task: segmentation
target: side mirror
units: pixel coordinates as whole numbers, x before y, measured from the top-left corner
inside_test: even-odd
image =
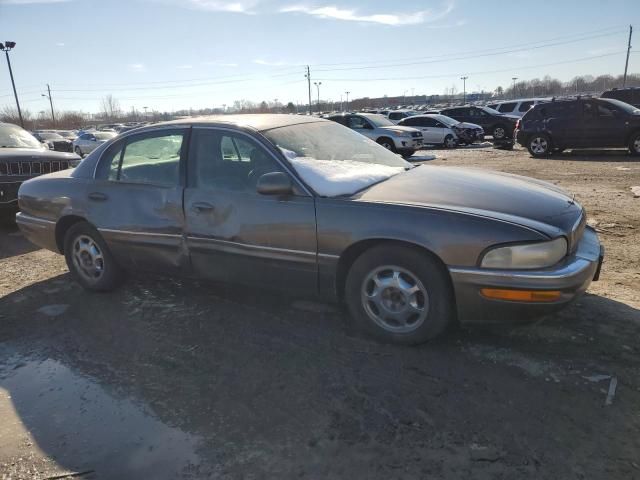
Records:
[[[270,172],[272,173],[267,173],[259,177],[256,188],[258,193],[265,195],[288,195],[293,193],[293,188],[290,177],[286,173],[278,172]]]

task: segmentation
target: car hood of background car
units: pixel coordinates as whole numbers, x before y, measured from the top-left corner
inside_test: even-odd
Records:
[[[465,122],[461,122],[453,126],[454,128],[469,129],[478,129],[482,130],[483,128],[479,125],[471,123]]]
[[[356,195],[351,199],[364,202],[385,203],[450,210],[487,217],[518,224],[540,231],[548,235],[569,234],[576,225],[582,213],[582,207],[558,187],[542,181],[520,176],[467,168],[434,166],[423,165],[399,174]]]
[[[38,150],[39,149],[17,148],[0,148],[0,161],[5,160],[19,161],[24,160],[24,161],[31,160],[29,161],[38,160],[50,160],[59,161],[64,160],[68,161],[80,158],[76,154],[65,152],[58,152],[46,149]]]

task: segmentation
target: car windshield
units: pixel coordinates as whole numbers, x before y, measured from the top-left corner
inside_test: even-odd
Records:
[[[38,135],[42,138],[46,140],[59,140],[63,139],[63,137],[57,133],[47,132],[40,132]]]
[[[460,122],[450,117],[443,115],[437,114],[439,115],[431,115],[431,118],[433,118],[445,124],[445,125],[450,127],[456,125]]]
[[[280,148],[289,162],[302,178],[318,195],[329,197],[351,195],[374,184],[378,183],[413,167],[410,163],[364,136],[341,125],[331,122],[316,122],[275,128],[262,132],[273,144]]]
[[[366,115],[365,118],[367,119],[376,126],[379,127],[391,126],[395,126],[395,124],[388,119],[388,118],[382,115],[376,114],[369,114],[371,115]]]
[[[603,101],[611,104],[619,108],[627,113],[636,115],[640,115],[640,109],[637,108],[629,104],[619,100],[615,99],[600,99]]]
[[[117,135],[113,132],[95,132],[93,135],[99,140],[108,140],[115,137]]]
[[[38,140],[25,130],[17,126],[8,124],[0,125],[0,148],[25,148],[40,149],[43,147]]]
[[[481,109],[488,113],[492,115],[504,115],[500,112],[492,108],[488,107],[484,106],[486,107],[480,107]]]

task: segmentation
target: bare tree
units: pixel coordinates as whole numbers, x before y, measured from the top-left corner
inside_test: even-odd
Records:
[[[119,102],[113,95],[109,94],[102,98],[101,103],[101,110],[104,115],[106,120],[112,120],[117,118],[121,115]]]
[[[7,105],[0,109],[0,122],[13,123],[11,124],[20,125],[20,118],[16,107],[12,107]],[[23,109],[21,110],[25,128],[29,129],[32,128],[33,118],[32,113],[28,110]]]

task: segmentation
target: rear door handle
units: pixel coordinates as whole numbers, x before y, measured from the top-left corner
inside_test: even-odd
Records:
[[[107,195],[101,192],[92,192],[88,194],[88,198],[91,200],[98,201],[104,201],[108,199]]]
[[[215,206],[209,203],[205,202],[197,202],[193,204],[192,205],[192,209],[196,212],[200,213],[208,211],[211,211],[215,209]]]

